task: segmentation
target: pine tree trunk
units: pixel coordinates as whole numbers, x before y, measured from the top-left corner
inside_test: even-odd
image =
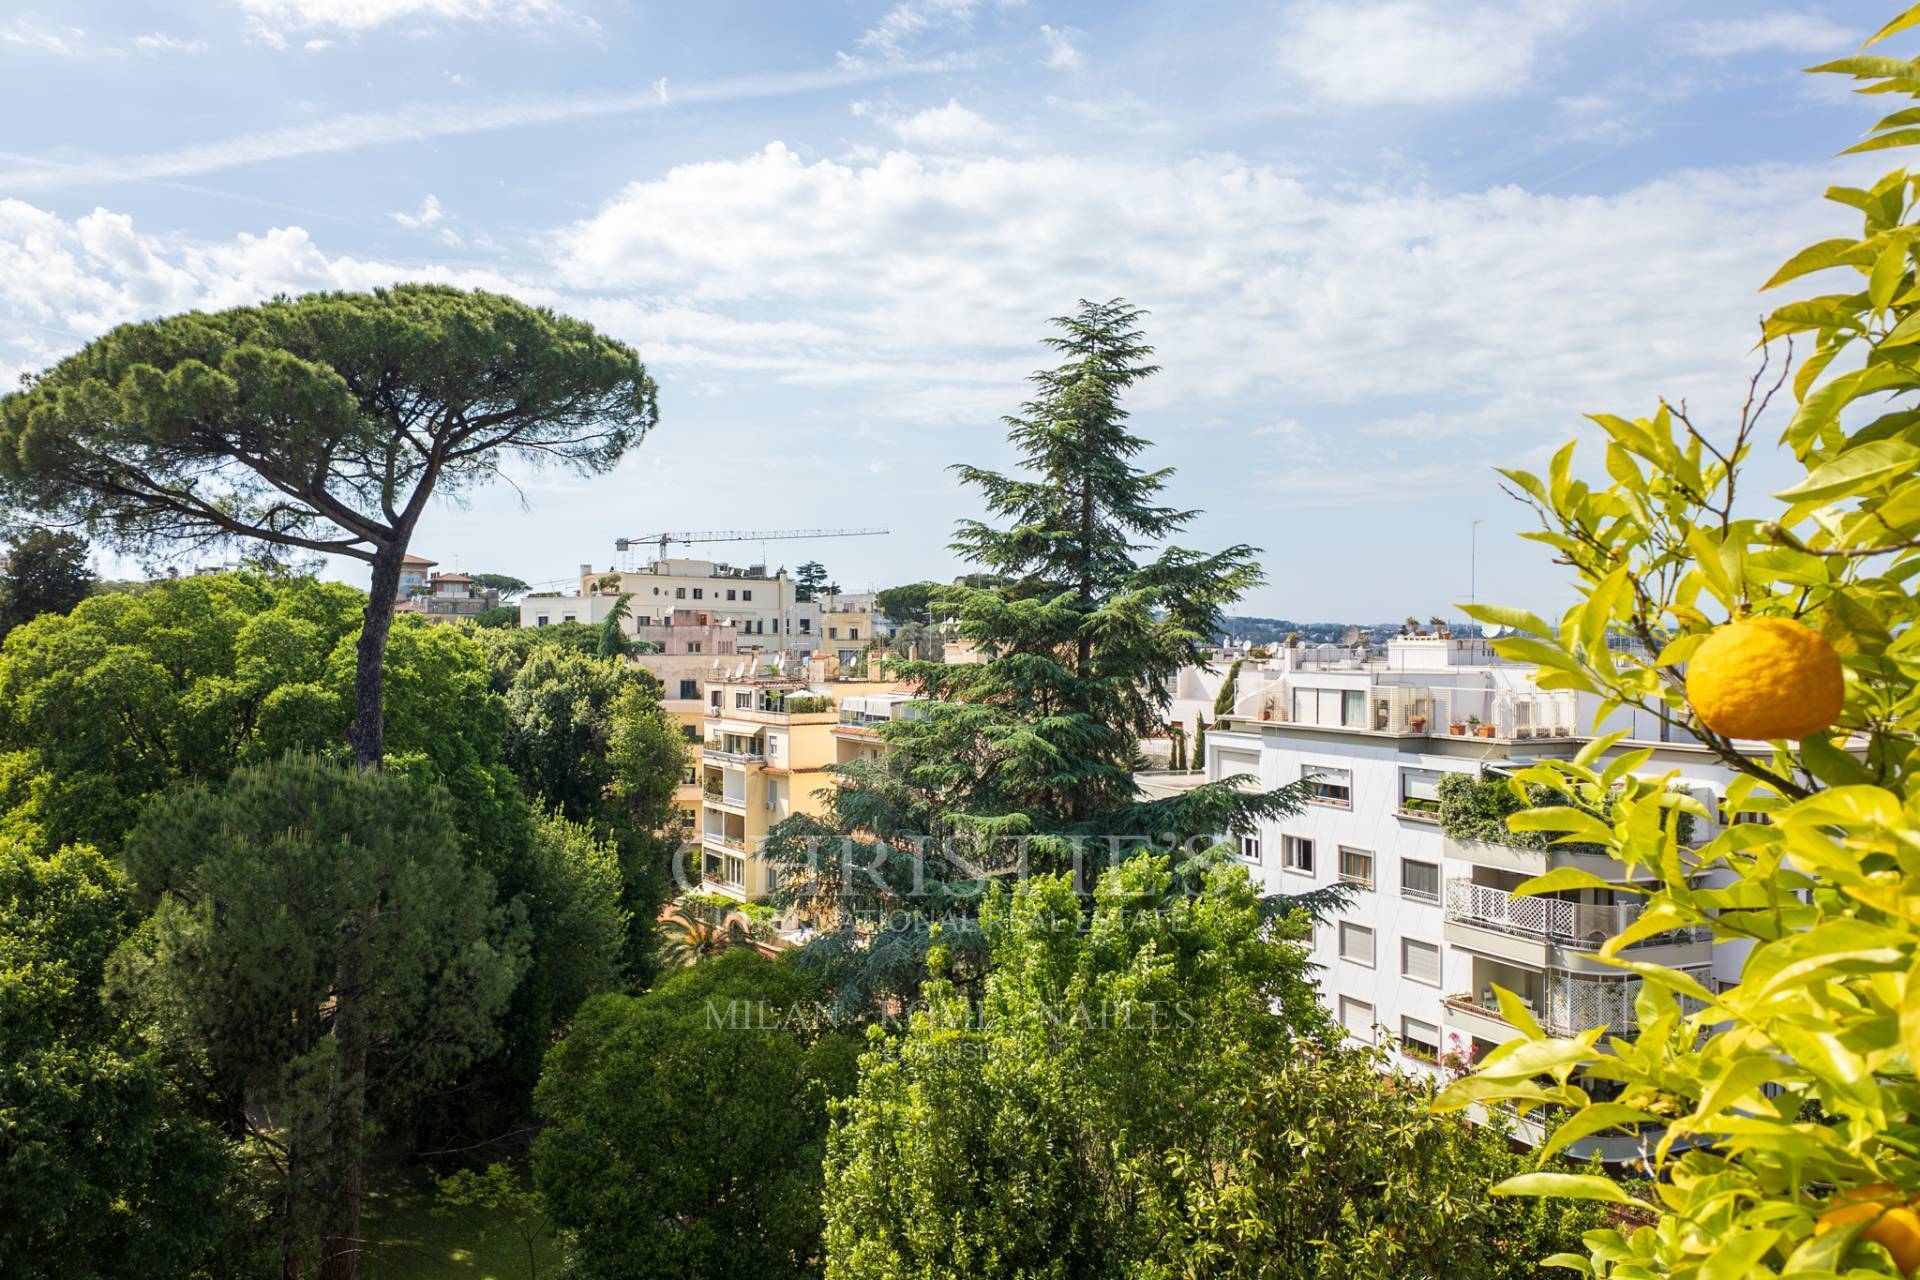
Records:
[[[355,1280],[361,1251],[360,1224],[365,1154],[365,1102],[369,1039],[367,987],[370,976],[365,952],[371,940],[364,936],[348,940],[339,971],[335,1033],[340,1038],[342,1093],[334,1115],[332,1148],[339,1163],[340,1172],[333,1203],[327,1207],[318,1280]]]
[[[376,772],[381,766],[384,754],[383,682],[384,660],[397,600],[402,563],[407,545],[403,536],[382,549],[374,560],[371,585],[357,647],[354,692],[354,716],[348,736],[356,764],[363,769]]]

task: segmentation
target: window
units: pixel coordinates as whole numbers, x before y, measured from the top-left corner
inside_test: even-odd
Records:
[[[679,699],[695,699],[699,698],[698,681],[691,679],[681,679],[679,683]]]
[[[769,778],[766,783],[764,795],[764,806],[766,810],[771,812],[777,810],[780,798],[780,784],[778,780]]]
[[[1338,852],[1338,876],[1340,881],[1370,890],[1375,887],[1374,874],[1374,855],[1369,851],[1340,845]]]
[[[1311,839],[1289,835],[1283,835],[1283,866],[1288,870],[1308,875],[1314,874],[1314,844]]]
[[[535,625],[543,627],[549,625],[549,615],[544,614],[536,615]]]
[[[1439,864],[1403,858],[1401,862],[1401,890],[1404,897],[1418,901],[1435,902],[1440,901],[1440,869]]]
[[[691,641],[687,643],[687,652],[690,654],[700,654],[702,651],[702,642],[698,641]]]
[[[1437,821],[1440,805],[1438,792],[1441,773],[1434,770],[1403,768],[1400,772],[1399,813],[1404,816]]]
[[[780,620],[777,616],[771,619],[772,628],[773,633],[778,634],[780,627]]]
[[[683,737],[687,742],[692,743],[702,741],[701,727],[694,725],[682,725],[681,729]]]
[[[742,589],[741,594],[742,601],[752,601],[752,594],[751,589]]]
[[[1259,835],[1255,834],[1243,834],[1238,837],[1238,851],[1241,858],[1252,863],[1257,864],[1261,862],[1261,841]]]
[[[1338,952],[1341,959],[1371,968],[1374,964],[1375,940],[1373,929],[1350,921],[1340,921],[1338,928]]]
[[[1366,695],[1364,690],[1345,690],[1342,695],[1341,725],[1351,727],[1364,727]]]
[[[736,690],[734,694],[734,708],[739,709],[751,709],[752,703],[752,696],[750,692]]]
[[[703,598],[703,589],[698,587],[692,588],[692,598],[698,600]]]
[[[679,599],[686,599],[686,587],[675,587],[675,597]]]
[[[718,709],[722,707],[722,703],[723,695],[722,690],[716,688],[710,691],[710,701],[713,708]]]
[[[800,629],[803,634],[807,634],[811,632],[811,618],[800,618]]]
[[[857,626],[849,626],[849,639],[855,640],[859,639],[859,630]]]
[[[568,613],[563,615],[562,621],[568,623],[576,621],[576,615],[572,613]]]
[[[1305,765],[1302,769],[1303,780],[1307,780],[1313,802],[1343,808],[1351,808],[1351,775],[1349,770],[1315,765]]]
[[[1420,1019],[1402,1016],[1399,1036],[1401,1050],[1409,1056],[1424,1061],[1437,1063],[1440,1053],[1440,1027]]]
[[[1339,1017],[1342,1025],[1348,1033],[1365,1042],[1371,1043],[1375,1040],[1374,1009],[1370,1003],[1342,995],[1339,1000]]]
[[[1366,728],[1366,692],[1362,690],[1295,688],[1293,692],[1293,718],[1296,723],[1333,727]]]
[[[727,589],[725,598],[729,601],[733,601],[736,597],[736,593],[734,589]]]
[[[1436,944],[1404,937],[1401,943],[1401,975],[1410,980],[1431,986],[1439,986],[1441,982],[1441,948]]]
[[[838,627],[828,627],[828,638],[837,639],[838,637]]]

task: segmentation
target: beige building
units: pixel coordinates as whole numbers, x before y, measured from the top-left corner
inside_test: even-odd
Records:
[[[701,767],[701,820],[696,829],[700,840],[703,890],[749,901],[765,897],[774,886],[759,850],[770,827],[795,813],[824,813],[833,781],[826,769],[841,759],[843,709],[894,691],[891,682],[809,679],[748,674],[708,683]]]
[[[430,622],[443,623],[473,618],[500,605],[499,591],[479,587],[469,574],[457,573],[428,573],[424,581],[405,594],[396,607],[397,611],[417,615]],[[403,570],[403,587],[406,580]]]

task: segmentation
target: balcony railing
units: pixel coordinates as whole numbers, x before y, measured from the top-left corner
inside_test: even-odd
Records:
[[[1477,884],[1460,877],[1447,882],[1446,918],[1507,934],[1534,939],[1583,950],[1595,950],[1638,918],[1643,909],[1641,903],[1589,904],[1542,896],[1517,897],[1498,887]],[[1635,945],[1642,946],[1705,940],[1711,932],[1703,928],[1685,928],[1662,933]]]
[[[1568,1037],[1602,1025],[1617,1033],[1630,1032],[1637,1028],[1635,1001],[1641,986],[1640,978],[1611,979],[1589,978],[1548,971],[1533,991],[1522,994],[1522,1003],[1550,1036]],[[1457,993],[1444,999],[1447,1006],[1505,1022],[1490,984],[1478,992]],[[1698,1001],[1682,996],[1678,1002],[1683,1014],[1690,1014],[1702,1007]],[[1704,983],[1710,970],[1682,970]]]

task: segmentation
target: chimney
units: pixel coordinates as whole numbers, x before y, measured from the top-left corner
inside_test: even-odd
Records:
[[[590,563],[581,563],[579,570],[579,575],[583,578],[590,577],[593,573],[592,567]]]

